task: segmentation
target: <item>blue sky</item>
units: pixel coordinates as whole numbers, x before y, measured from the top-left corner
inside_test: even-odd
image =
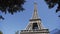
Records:
[[[60,26],[60,18],[58,18],[56,13],[55,12],[55,11],[57,7],[57,4],[54,8],[50,9],[49,9],[44,1],[45,0],[26,0],[26,3],[24,5],[25,10],[22,12],[18,12],[13,15],[9,14],[10,13],[6,14],[6,15],[1,13],[5,18],[5,20],[0,20],[0,30],[2,30],[4,34],[16,34],[14,33],[18,30],[22,30],[25,29],[28,23],[29,23],[29,19],[32,18],[32,14],[34,10],[34,1],[36,1],[37,5],[38,14],[41,19],[42,19],[42,23],[44,27],[49,29],[50,31],[56,28],[58,28],[59,30]]]

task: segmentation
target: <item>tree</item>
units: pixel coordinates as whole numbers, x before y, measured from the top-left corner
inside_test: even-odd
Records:
[[[23,5],[25,1],[26,0],[0,0],[0,8],[1,12],[6,14],[7,12],[11,14],[14,14],[15,12],[19,12],[24,10]],[[1,17],[1,16],[0,15],[0,17]]]
[[[57,3],[58,5],[56,11],[57,14],[60,10],[60,0],[45,0],[45,1],[50,9],[53,8]],[[60,16],[60,15],[58,16],[59,18]]]
[[[1,30],[0,33],[1,34],[3,34]]]
[[[3,19],[4,20],[3,16],[1,15],[0,14],[0,19]]]

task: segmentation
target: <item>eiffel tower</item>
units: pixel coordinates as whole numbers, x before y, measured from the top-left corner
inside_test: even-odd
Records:
[[[42,25],[41,19],[38,17],[37,8],[37,3],[35,1],[34,6],[34,12],[32,18],[28,21],[30,21],[27,27],[26,26],[26,30],[21,30],[20,34],[49,34],[49,30],[44,28]]]

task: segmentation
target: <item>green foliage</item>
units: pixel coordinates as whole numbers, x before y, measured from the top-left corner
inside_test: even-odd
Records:
[[[8,10],[8,13],[12,14],[16,12],[18,12],[18,10],[24,10],[23,6],[22,5],[24,4],[25,0],[0,0],[0,8],[1,12],[7,13]]]
[[[3,34],[1,30],[0,33],[1,34]]]
[[[0,19],[3,19],[4,21],[4,18],[1,14],[0,16]]]
[[[54,7],[55,7],[56,4],[58,4],[56,11],[56,13],[60,11],[60,0],[45,0],[45,1],[50,9]],[[60,15],[59,16],[60,18]]]

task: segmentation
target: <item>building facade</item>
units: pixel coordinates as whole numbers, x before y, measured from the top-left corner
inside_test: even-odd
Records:
[[[27,27],[26,26],[26,30],[21,30],[20,34],[49,34],[49,30],[44,28],[42,25],[41,19],[38,17],[37,8],[37,3],[35,1],[34,6],[34,11],[32,19],[28,20],[30,21]]]

